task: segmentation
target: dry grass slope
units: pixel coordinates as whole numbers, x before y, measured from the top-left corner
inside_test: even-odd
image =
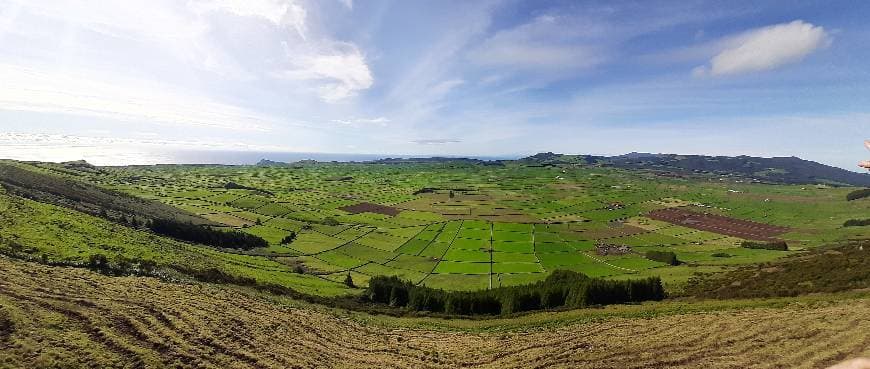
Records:
[[[790,305],[784,308],[762,308],[714,313],[698,313],[642,319],[615,318],[604,321],[517,332],[478,333],[389,328],[364,324],[312,309],[288,307],[257,295],[213,286],[170,284],[149,278],[112,278],[78,269],[54,268],[0,258],[0,368],[67,368],[88,367],[111,368],[260,368],[307,367],[528,368],[546,367],[613,368],[700,367],[711,368],[783,367],[806,368],[822,367],[844,358],[870,353],[870,301],[857,299],[810,306]]]

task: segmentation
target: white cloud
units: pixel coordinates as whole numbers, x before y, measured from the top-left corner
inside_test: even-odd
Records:
[[[374,79],[363,54],[356,45],[347,42],[337,41],[325,36],[310,32],[307,25],[307,11],[294,1],[280,0],[212,0],[196,2],[196,7],[213,11],[222,11],[241,16],[257,17],[268,21],[279,28],[288,27],[294,29],[298,37],[287,36],[280,46],[286,59],[283,68],[272,75],[290,81],[302,82],[323,100],[329,102],[336,102],[355,95],[359,92],[372,86]],[[353,3],[347,2],[346,6],[350,7]]]
[[[248,151],[271,152],[314,151],[313,147],[295,145],[291,147],[275,145],[250,144],[232,140],[224,140],[211,137],[198,140],[182,140],[147,138],[132,138],[30,133],[0,132],[0,158],[22,160],[53,161],[58,162],[84,159],[94,165],[144,165],[179,162],[179,158],[173,155],[172,151]]]
[[[346,125],[353,125],[366,124],[370,125],[372,124],[376,125],[385,126],[390,122],[390,119],[383,117],[379,117],[375,118],[362,118],[340,119],[334,119],[330,122]]]
[[[830,41],[830,37],[823,27],[797,20],[792,22],[774,25],[752,30],[730,39],[727,47],[712,58],[708,65],[700,66],[693,69],[692,74],[696,76],[712,75],[717,76],[740,74],[768,70],[799,61],[811,53],[827,45]]]
[[[4,40],[4,50],[19,50],[16,56],[29,55],[42,55],[47,59],[59,59],[69,63],[74,56],[85,54],[90,49],[95,49],[97,54],[110,58],[123,59],[126,53],[115,55],[105,52],[106,41],[111,40],[132,49],[138,48],[152,56],[168,54],[186,64],[224,75],[243,75],[232,60],[207,37],[210,26],[207,20],[197,16],[188,10],[183,2],[160,0],[132,0],[121,2],[106,2],[98,4],[84,0],[46,0],[42,1],[0,0],[0,9],[12,9],[14,16],[4,20],[3,31],[19,34],[27,44],[17,44]],[[38,53],[24,52],[20,50],[38,50]],[[58,43],[59,39],[65,40],[63,44]]]
[[[415,143],[421,145],[443,145],[463,142],[458,139],[419,139],[417,140],[412,140],[411,143]]]
[[[160,64],[158,73],[175,78],[191,70],[208,73],[222,82],[255,82],[285,75],[283,88],[308,94],[330,102],[344,99],[372,86],[374,79],[364,55],[355,44],[336,40],[316,26],[309,27],[308,13],[299,0],[130,0],[96,5],[84,0],[48,0],[37,2],[17,0],[0,0],[0,9],[11,9],[10,15],[0,16],[0,31],[15,32],[18,39],[27,41],[17,44],[5,45],[0,55],[10,54],[17,59],[22,56],[39,55],[45,60],[62,60],[65,64],[121,66],[122,75],[132,69],[145,74],[150,71],[129,68],[129,63]],[[63,32],[65,44],[58,43],[58,31]],[[235,17],[248,18],[246,23]],[[115,48],[115,54],[105,51]]]
[[[307,12],[303,7],[291,1],[281,0],[200,0],[190,3],[191,8],[201,11],[222,11],[241,16],[262,18],[278,26],[286,26],[291,27],[296,30],[300,37],[305,38],[308,31],[306,23],[306,18]]]
[[[344,43],[336,43],[324,46],[325,50],[295,57],[291,60],[289,69],[279,73],[278,76],[288,80],[310,81],[317,82],[316,90],[323,101],[334,102],[353,96],[359,91],[367,89],[372,86],[374,79],[363,54],[353,45]]]
[[[129,122],[148,122],[220,128],[238,130],[268,130],[272,124],[268,119],[246,109],[221,103],[199,95],[184,93],[170,86],[134,79],[106,79],[103,74],[84,71],[61,70],[5,64],[0,64],[0,81],[4,81],[0,93],[0,110],[58,113],[105,118]]]

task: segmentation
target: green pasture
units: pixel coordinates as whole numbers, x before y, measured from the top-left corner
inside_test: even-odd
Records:
[[[219,266],[232,273],[284,284],[320,294],[350,293],[341,283],[349,272],[359,286],[375,275],[394,275],[435,288],[466,290],[539,281],[556,269],[570,269],[598,277],[626,278],[660,275],[670,288],[677,288],[696,272],[715,272],[745,264],[765,262],[796,252],[742,249],[741,238],[645,218],[647,212],[671,206],[686,206],[690,209],[791,228],[781,236],[795,251],[846,238],[870,237],[867,227],[842,227],[843,221],[870,215],[870,199],[846,202],[844,195],[853,189],[816,186],[755,184],[704,179],[668,178],[616,169],[580,166],[533,167],[515,163],[486,166],[455,162],[424,164],[317,163],[280,167],[236,166],[142,166],[101,168],[99,173],[84,172],[74,177],[108,188],[172,205],[235,229],[264,238],[270,246],[243,255],[176,242],[90,217],[76,218],[70,211],[28,201],[22,204],[3,194],[3,207],[16,206],[15,212],[3,211],[0,219],[13,225],[0,225],[0,237],[25,240],[35,251],[57,259],[83,260],[91,253],[137,255],[168,263]],[[392,206],[399,214],[349,213],[339,208],[363,202]],[[675,267],[644,258],[646,251],[674,251],[683,264]],[[633,252],[626,255],[597,255],[595,245],[604,243],[629,246]],[[291,244],[281,245],[280,241],[292,231],[298,236]],[[309,274],[293,273],[295,263],[305,264]],[[230,181],[252,189],[224,189]],[[63,224],[74,224],[75,232],[65,232]],[[37,170],[52,171],[52,165],[43,165]],[[54,174],[70,177],[68,169]]]

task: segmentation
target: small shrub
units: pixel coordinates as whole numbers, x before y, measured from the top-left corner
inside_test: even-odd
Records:
[[[14,321],[8,312],[0,305],[0,341],[7,339],[14,333],[16,328]]]
[[[648,251],[645,255],[646,258],[650,260],[662,262],[671,265],[679,265],[680,261],[678,260],[676,255],[674,252],[666,251]]]
[[[107,269],[109,264],[108,260],[106,256],[102,254],[93,254],[89,256],[88,265],[91,269],[101,271]]]
[[[147,275],[153,274],[157,269],[158,266],[156,262],[152,260],[143,260],[139,261],[139,270],[143,273]]]
[[[866,226],[870,225],[870,219],[851,219],[844,222],[843,226],[846,227],[862,226]]]
[[[282,245],[287,245],[291,243],[295,240],[296,236],[296,233],[292,231],[290,231],[290,233],[281,240],[280,243]]]
[[[350,273],[348,273],[344,281],[344,284],[350,288],[356,288],[355,284]]]
[[[849,193],[848,193],[846,197],[847,201],[851,201],[860,199],[870,197],[870,188],[865,188],[867,189],[861,189],[853,191]]]

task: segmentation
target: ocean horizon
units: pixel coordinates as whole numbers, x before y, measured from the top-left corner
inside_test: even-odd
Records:
[[[213,164],[236,165],[253,165],[264,159],[277,162],[295,162],[303,160],[313,160],[321,162],[360,162],[391,158],[426,158],[430,157],[463,158],[486,160],[504,160],[517,159],[521,156],[485,156],[463,155],[436,155],[384,154],[331,153],[295,152],[249,151],[219,151],[196,150],[192,151],[180,151],[173,153],[176,163],[164,163],[168,164]]]
[[[519,159],[521,155],[507,156],[499,156],[402,154],[332,153],[229,150],[163,150],[143,148],[94,147],[82,146],[70,148],[50,147],[44,146],[35,151],[33,147],[21,150],[0,150],[0,158],[27,161],[65,162],[70,161],[83,160],[91,164],[101,166],[151,165],[166,164],[204,164],[227,165],[253,165],[264,159],[277,162],[295,162],[303,160],[313,160],[321,162],[360,162],[391,158],[416,158],[433,157],[466,158],[484,160],[502,160]]]

